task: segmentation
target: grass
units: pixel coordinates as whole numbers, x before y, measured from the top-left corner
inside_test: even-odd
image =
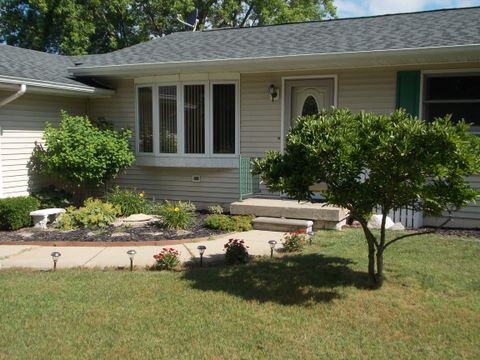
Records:
[[[310,359],[319,358],[370,359],[425,359],[480,358],[480,290],[479,269],[480,241],[435,235],[407,239],[389,248],[385,258],[387,280],[381,290],[370,290],[367,285],[366,264],[366,246],[360,232],[355,229],[342,232],[324,232],[316,236],[313,247],[307,246],[304,255],[289,255],[275,259],[259,259],[246,266],[197,268],[177,273],[160,272],[90,271],[85,270],[48,272],[14,271],[0,271],[0,359],[49,358],[107,358],[238,359]]]

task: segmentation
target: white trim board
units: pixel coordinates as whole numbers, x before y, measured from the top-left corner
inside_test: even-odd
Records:
[[[192,74],[177,74],[156,76],[140,77],[134,79],[134,84],[141,84],[165,82],[173,82],[196,81],[236,81],[240,80],[240,73],[194,73]]]

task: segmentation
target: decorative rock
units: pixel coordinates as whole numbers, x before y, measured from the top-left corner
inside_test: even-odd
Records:
[[[372,216],[368,222],[367,226],[371,229],[380,229],[381,227],[382,219],[382,215],[372,215]],[[386,229],[390,229],[394,224],[394,223],[391,218],[387,216],[385,226]]]
[[[154,219],[154,217],[150,215],[142,214],[133,214],[128,217],[124,219],[123,220],[124,223],[131,223],[148,222]]]
[[[148,233],[148,235],[156,237],[156,236],[160,236],[164,235],[164,232],[150,232],[152,233]]]
[[[192,234],[192,232],[185,230],[177,230],[177,235],[182,236],[186,236]]]
[[[398,231],[405,230],[405,226],[402,223],[398,222],[393,225],[393,226],[388,229],[390,230],[394,230]]]
[[[131,234],[123,232],[115,232],[117,233],[112,233],[111,236],[112,238],[123,237],[130,237],[131,235]]]
[[[19,235],[25,238],[30,238],[34,236],[34,233],[30,232],[20,232]]]

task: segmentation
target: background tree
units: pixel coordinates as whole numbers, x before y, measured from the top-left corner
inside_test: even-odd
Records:
[[[427,215],[439,216],[444,210],[450,212],[465,206],[477,198],[477,191],[471,188],[465,177],[480,172],[480,139],[470,133],[468,125],[463,122],[454,125],[448,117],[429,123],[413,118],[403,111],[397,111],[388,116],[365,113],[355,114],[343,109],[334,109],[329,113],[323,112],[317,116],[301,118],[287,136],[285,153],[269,152],[264,160],[255,162],[255,171],[260,174],[270,190],[286,192],[299,200],[306,200],[311,198],[310,185],[321,182],[326,183],[327,189],[324,194],[329,203],[346,208],[352,218],[360,223],[367,241],[369,262],[368,271],[371,280],[379,287],[383,282],[383,253],[394,242],[419,233],[404,234],[396,237],[386,233],[385,224],[389,211],[411,206]],[[382,220],[380,233],[373,232],[366,226],[375,206],[381,208]]]
[[[254,0],[241,1],[233,0],[124,0],[0,0],[0,42],[31,49],[69,55],[76,55],[107,52],[145,41],[154,36],[160,36],[177,31],[184,31],[184,25],[177,20],[177,15],[181,15],[185,20],[187,14],[195,8],[199,9],[199,28],[238,27],[296,21],[315,20],[336,16],[333,0],[308,0],[290,1],[270,0],[266,1]]]
[[[77,116],[71,116],[62,111],[60,124],[57,128],[47,123],[44,134],[45,146],[37,146],[34,150],[32,158],[36,170],[43,174],[51,176],[57,179],[65,180],[73,184],[76,189],[77,200],[80,204],[91,192],[115,177],[123,170],[133,164],[135,157],[129,146],[129,140],[132,134],[130,130],[116,131],[104,126],[100,128],[93,125],[87,117]]]

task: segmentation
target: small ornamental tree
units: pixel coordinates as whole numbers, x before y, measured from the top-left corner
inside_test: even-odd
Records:
[[[311,198],[310,186],[323,181],[327,186],[324,196],[329,203],[346,208],[352,218],[360,223],[365,235],[368,247],[368,275],[377,287],[383,284],[383,253],[389,246],[402,239],[419,233],[404,234],[393,238],[385,230],[386,217],[390,210],[408,206],[427,215],[439,216],[444,211],[454,211],[465,206],[477,198],[477,191],[471,188],[465,177],[480,172],[480,139],[470,133],[469,126],[462,121],[454,125],[449,116],[427,123],[409,115],[401,109],[388,116],[365,113],[354,114],[345,109],[333,109],[329,112],[323,112],[315,116],[300,118],[287,136],[285,153],[271,151],[267,153],[266,158],[255,162],[255,173],[259,173],[270,190],[285,192],[299,200],[306,200]],[[381,209],[382,221],[379,234],[374,233],[366,226],[375,206]]]
[[[119,172],[132,165],[135,159],[128,142],[132,134],[130,130],[125,130],[116,131],[107,127],[96,127],[87,117],[77,116],[71,116],[62,110],[61,115],[61,122],[57,128],[47,123],[44,134],[45,146],[37,145],[32,156],[35,169],[41,173],[70,182],[77,188],[77,200],[81,201],[92,191],[117,176]]]

